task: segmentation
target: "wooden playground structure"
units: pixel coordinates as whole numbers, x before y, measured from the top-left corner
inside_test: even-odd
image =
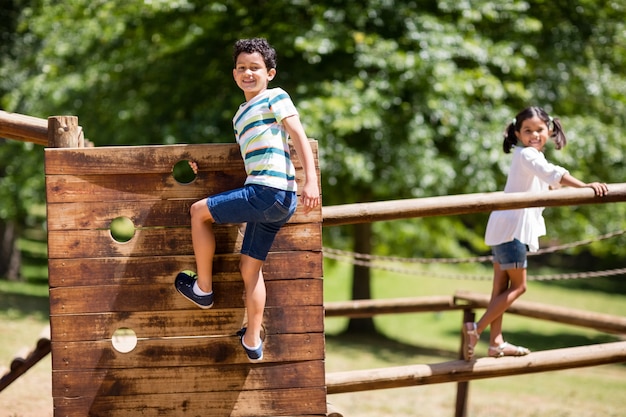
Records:
[[[626,201],[626,184],[609,184],[609,196],[599,199],[588,189],[563,189],[540,195],[489,193],[325,207],[305,216],[299,211],[280,232],[264,267],[268,296],[265,320],[266,359],[260,364],[249,364],[239,346],[236,332],[245,322],[241,281],[238,274],[238,252],[243,225],[217,226],[218,248],[214,269],[217,298],[215,308],[203,312],[176,294],[173,283],[177,271],[195,268],[189,229],[188,206],[204,196],[242,185],[245,176],[237,144],[103,147],[90,147],[75,116],[58,116],[45,120],[0,111],[0,137],[31,142],[45,146],[50,302],[50,335],[41,336],[34,351],[16,357],[8,373],[0,378],[0,391],[48,353],[52,352],[52,393],[55,416],[196,416],[327,416],[342,417],[326,400],[332,394],[448,382],[459,382],[455,416],[466,416],[467,384],[470,380],[626,361],[626,341],[538,352],[523,358],[482,358],[470,363],[460,360],[436,364],[331,373],[325,373],[324,317],[337,316],[362,317],[410,312],[461,310],[464,321],[486,305],[488,298],[480,294],[460,293],[447,297],[389,300],[365,300],[336,303],[323,303],[322,226],[438,215],[450,215],[518,207],[590,204]],[[518,300],[507,312],[626,335],[626,318],[522,302]],[[176,167],[190,160],[198,162],[199,174],[191,180],[176,178]],[[111,225],[118,220],[129,222],[134,232],[127,238],[118,238]],[[311,141],[317,160],[317,142]],[[299,181],[301,168],[295,158]]]

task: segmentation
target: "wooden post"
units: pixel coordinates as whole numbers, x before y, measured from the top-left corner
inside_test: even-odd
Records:
[[[84,138],[82,129],[78,124],[78,118],[75,116],[53,116],[48,118],[48,146],[58,148],[71,148],[84,147]]]
[[[462,381],[457,383],[457,392],[455,410],[455,417],[466,417],[467,411],[467,402],[469,390],[469,381]],[[464,323],[471,322],[475,322],[475,315],[474,311],[470,308],[463,310],[463,319],[462,326],[464,326]],[[459,359],[463,360],[463,335],[461,332],[461,341],[459,355]]]

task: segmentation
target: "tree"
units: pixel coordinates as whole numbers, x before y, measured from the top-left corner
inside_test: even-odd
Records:
[[[44,117],[51,114],[76,114],[88,137],[98,145],[232,141],[231,116],[243,97],[230,80],[232,43],[238,37],[265,36],[276,46],[279,56],[277,84],[287,89],[298,106],[308,134],[320,140],[324,205],[502,190],[509,159],[501,151],[501,131],[519,109],[537,103],[562,119],[571,143],[562,152],[550,152],[549,158],[570,168],[578,178],[620,182],[624,176],[623,131],[626,103],[624,5],[618,2],[599,3],[586,0],[547,3],[539,0],[475,0],[463,2],[447,0],[357,0],[316,2],[300,0],[266,2],[234,1],[65,1],[39,0],[22,7],[11,56],[2,63],[0,87],[6,92],[1,104],[9,110]],[[375,253],[411,256],[459,256],[488,250],[481,239],[487,214],[381,223],[359,227],[359,243],[370,242]],[[566,241],[622,228],[626,207],[613,205],[548,210],[550,234]],[[327,244],[353,246],[353,227],[325,231]],[[594,256],[625,255],[624,238],[590,248]],[[369,277],[355,279],[354,295],[369,296]]]

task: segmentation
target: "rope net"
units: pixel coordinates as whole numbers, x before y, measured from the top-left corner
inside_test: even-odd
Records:
[[[408,258],[388,256],[382,256],[358,253],[323,247],[324,258],[341,261],[360,266],[408,275],[426,275],[438,278],[473,280],[491,280],[492,276],[455,273],[426,272],[407,267],[401,267],[393,264],[401,263],[406,264],[446,264],[479,263],[491,262],[493,256],[489,255],[464,258]],[[619,268],[610,270],[563,274],[542,275],[538,276],[529,275],[527,280],[542,281],[577,279],[581,279],[622,275],[626,274],[626,268]],[[626,230],[622,230],[604,234],[591,239],[583,240],[561,245],[557,245],[540,249],[536,252],[528,253],[528,256],[535,256],[560,251],[590,244],[599,241],[608,239],[625,234]]]

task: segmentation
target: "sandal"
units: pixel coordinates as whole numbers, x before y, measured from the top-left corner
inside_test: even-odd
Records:
[[[463,330],[463,349],[462,347],[463,358],[467,361],[471,361],[474,357],[475,351],[474,349],[479,340],[480,336],[477,332],[477,326],[475,322],[468,322],[464,323]]]
[[[504,342],[498,346],[490,346],[488,350],[488,356],[496,358],[507,356],[524,356],[529,354],[530,350],[525,347],[513,345],[507,342]]]

